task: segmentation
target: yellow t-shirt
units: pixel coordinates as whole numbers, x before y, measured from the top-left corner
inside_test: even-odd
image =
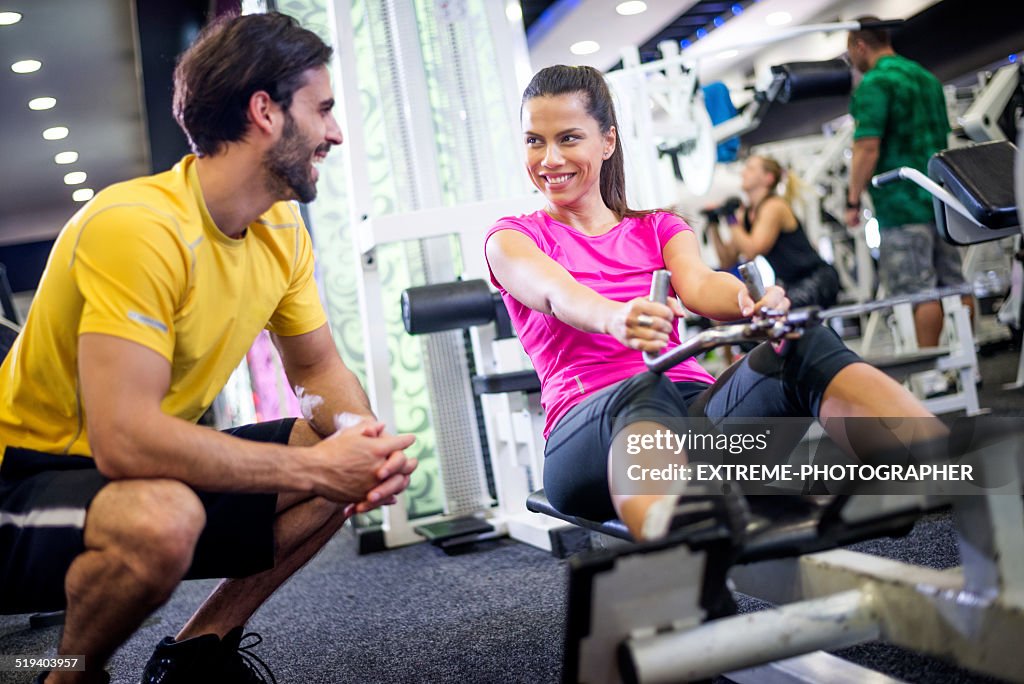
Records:
[[[105,189],[71,218],[55,242],[23,330],[0,369],[0,460],[7,446],[58,454],[91,455],[77,379],[78,334],[106,333],[144,345],[168,359],[172,366],[171,385],[161,404],[165,413],[195,422],[203,415],[263,328],[284,336],[308,333],[326,322],[315,282],[311,241],[294,203],[280,202],[248,227],[242,239],[228,238],[211,220],[200,189],[194,156],[186,156],[168,172],[123,182]]]

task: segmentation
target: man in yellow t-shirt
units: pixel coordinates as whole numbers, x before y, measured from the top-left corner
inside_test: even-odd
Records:
[[[174,113],[195,150],[167,172],[118,184],[103,190],[68,222],[55,244],[25,325],[0,372],[0,612],[67,609],[59,654],[84,655],[86,671],[42,673],[37,682],[105,682],[107,659],[186,578],[227,577],[175,637],[162,640],[144,671],[143,682],[261,682],[237,652],[244,624],[260,605],[331,538],[349,516],[391,502],[407,485],[416,461],[403,454],[414,438],[389,435],[374,418],[364,391],[336,351],[316,289],[310,240],[293,200],[308,202],[316,197],[317,163],[341,140],[328,73],[329,46],[287,16],[272,13],[227,19],[207,29],[182,57],[175,72]],[[272,332],[290,382],[319,398],[310,420],[290,419],[219,432],[196,424],[263,328]],[[335,427],[342,413],[357,417],[354,427]]]

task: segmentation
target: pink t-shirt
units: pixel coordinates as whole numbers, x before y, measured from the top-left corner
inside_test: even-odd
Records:
[[[501,218],[488,232],[484,242],[499,230],[517,230],[532,239],[541,251],[563,266],[577,281],[610,299],[623,302],[649,295],[653,272],[665,267],[661,249],[677,234],[691,228],[675,215],[661,212],[635,218],[626,218],[610,231],[600,236],[591,236],[558,222],[541,210],[530,215]],[[540,378],[542,404],[546,412],[545,438],[563,415],[590,394],[646,370],[642,353],[628,348],[609,335],[583,332],[556,319],[529,308],[511,296],[497,281],[491,272],[491,281],[500,291],[518,335]],[[692,357],[666,372],[671,380],[713,383],[714,379]],[[674,329],[670,337],[669,348],[679,344],[678,333]]]

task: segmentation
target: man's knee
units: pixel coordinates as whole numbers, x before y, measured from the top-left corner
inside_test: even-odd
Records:
[[[301,508],[303,516],[307,522],[306,527],[314,530],[329,524],[334,520],[344,521],[347,504],[337,503],[319,496],[313,496],[293,502],[292,508]]]
[[[307,420],[301,419],[297,419],[294,423],[288,439],[288,446],[311,446],[322,440],[322,437],[315,431]]]
[[[86,524],[86,545],[89,549],[112,554],[127,566],[140,581],[158,588],[177,585],[190,566],[197,541],[205,525],[206,518],[203,506],[195,492],[185,484],[172,480],[132,480],[112,482],[99,493],[90,508]]]

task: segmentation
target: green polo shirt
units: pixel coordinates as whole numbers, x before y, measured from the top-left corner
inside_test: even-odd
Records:
[[[927,174],[927,162],[933,154],[948,147],[949,124],[942,84],[928,71],[918,63],[898,55],[888,55],[879,59],[874,68],[867,72],[852,97],[850,110],[855,122],[854,139],[876,137],[880,139],[880,154],[874,174],[907,165]],[[879,188],[869,187],[870,194],[881,229],[912,223],[934,222],[934,211],[931,196],[925,191],[909,181],[898,181]]]

